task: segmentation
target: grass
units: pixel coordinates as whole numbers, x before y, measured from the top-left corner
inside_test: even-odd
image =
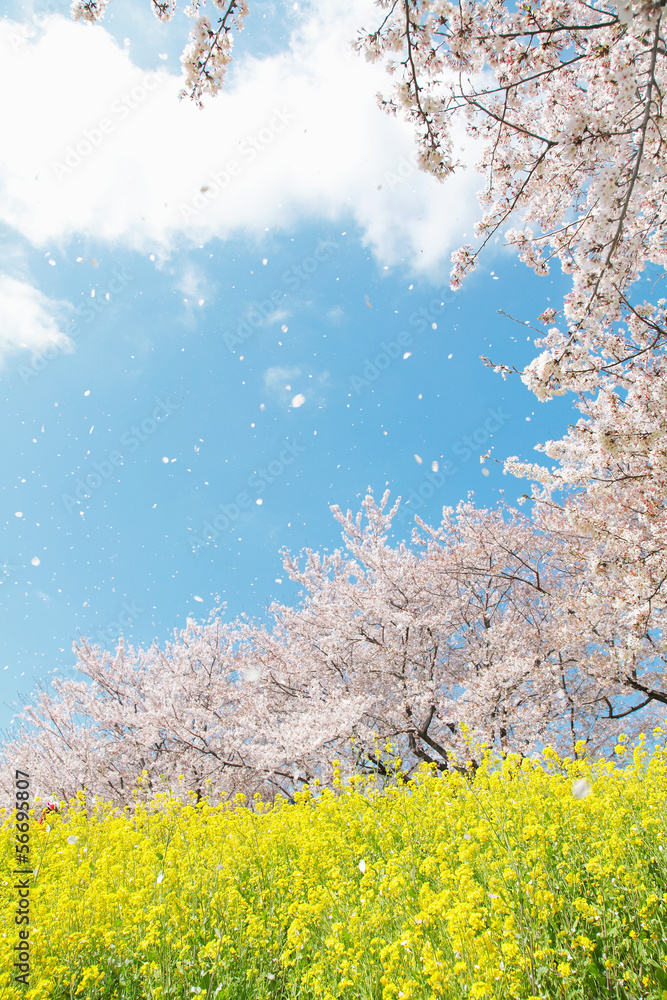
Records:
[[[540,760],[493,760],[489,753],[471,783],[456,772],[439,778],[424,770],[407,783],[380,789],[363,779],[300,792],[295,805],[237,801],[217,807],[159,795],[119,814],[103,803],[87,803],[82,793],[43,825],[31,820],[32,862],[38,873],[30,881],[30,986],[16,985],[12,970],[17,940],[13,817],[5,815],[0,830],[0,1000],[126,1000],[200,997],[204,1000],[262,1000],[270,998],[366,998],[376,1000],[479,1000],[493,998],[581,1000],[667,1000],[667,752],[664,729],[656,730],[652,749],[642,736],[633,749],[621,742],[616,752],[626,766],[562,759],[547,748]]]

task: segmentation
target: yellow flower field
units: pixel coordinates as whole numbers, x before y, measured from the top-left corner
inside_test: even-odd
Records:
[[[295,997],[400,1000],[510,998],[664,1000],[667,996],[667,754],[664,729],[657,729],[652,749],[642,737],[634,748],[616,747],[623,766],[560,758],[547,748],[541,760],[486,758],[472,781],[455,772],[439,778],[426,771],[381,791],[362,778],[345,785],[336,777],[333,790],[316,787],[299,794],[296,805],[237,802],[215,807],[158,795],[119,815],[103,804],[74,800],[42,824],[30,820],[32,858],[37,874],[30,878],[30,978],[27,986],[14,981],[16,927],[15,816],[5,816],[0,831],[0,1000],[215,997],[224,1000]]]

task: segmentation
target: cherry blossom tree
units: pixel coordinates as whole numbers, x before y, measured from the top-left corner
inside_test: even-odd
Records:
[[[342,526],[346,552],[323,556],[308,550],[304,569],[286,552],[284,566],[292,579],[302,584],[307,595],[300,607],[273,606],[277,622],[273,635],[274,648],[298,650],[302,663],[349,694],[373,698],[354,730],[358,762],[383,770],[377,751],[378,744],[394,743],[408,767],[426,760],[445,770],[451,753],[469,758],[464,732],[502,748],[531,746],[553,712],[546,689],[555,694],[549,668],[537,673],[534,669],[543,647],[541,595],[529,573],[512,583],[526,534],[532,543],[534,535],[518,515],[512,527],[516,552],[503,546],[504,521],[500,513],[478,512],[469,504],[445,513],[441,528],[435,533],[422,524],[430,541],[415,539],[417,552],[403,544],[392,550],[386,536],[399,504],[387,512],[388,493],[377,506],[369,494],[362,505],[367,519],[331,508]]]
[[[416,126],[422,166],[441,178],[456,168],[450,138],[452,123],[463,115],[471,133],[481,139],[480,170],[486,175],[477,248],[465,247],[453,254],[455,286],[476,263],[481,249],[507,225],[506,240],[538,274],[547,274],[553,259],[573,278],[560,325],[552,325],[557,311],[550,309],[541,316],[549,332],[536,343],[542,352],[522,373],[523,380],[542,401],[567,391],[576,393],[583,417],[564,439],[541,448],[559,464],[549,469],[510,460],[507,471],[538,480],[530,496],[542,509],[534,521],[553,537],[589,539],[582,584],[588,605],[606,618],[605,608],[614,607],[614,633],[604,628],[608,682],[634,691],[640,699],[622,710],[665,704],[662,616],[666,597],[664,555],[666,541],[664,457],[665,413],[664,399],[665,299],[655,304],[633,300],[635,283],[648,266],[664,267],[667,258],[663,96],[666,80],[664,2],[521,2],[514,6],[496,2],[463,3],[378,0],[385,15],[380,27],[359,40],[369,58],[383,61],[397,82],[382,102],[389,112],[403,114]],[[644,676],[637,663],[653,663],[653,671]],[[618,715],[612,699],[607,707],[610,720]]]
[[[384,105],[391,113],[402,112],[416,125],[422,166],[440,177],[455,169],[450,136],[451,121],[462,115],[467,119],[469,131],[483,140],[480,168],[487,176],[481,199],[485,211],[477,230],[485,245],[517,212],[523,217],[524,228],[511,230],[507,238],[538,273],[547,273],[550,260],[557,256],[564,270],[573,274],[574,287],[566,302],[566,316],[576,322],[617,319],[624,291],[649,262],[665,263],[665,179],[662,165],[664,126],[662,107],[666,56],[661,2],[616,4],[553,0],[507,5],[501,2],[452,3],[435,0],[377,0],[385,16],[378,30],[361,37],[368,58],[384,60],[391,75],[399,77]],[[471,267],[479,252],[466,247],[456,256],[455,283]]]
[[[359,711],[354,701],[330,697],[324,705],[306,686],[302,698],[289,697],[276,685],[258,684],[258,671],[244,649],[245,624],[240,620],[225,625],[215,612],[206,624],[189,620],[186,627],[161,649],[155,644],[146,650],[127,648],[122,640],[113,654],[82,641],[74,645],[81,680],[58,679],[32,699],[22,714],[23,728],[13,739],[5,741],[2,753],[4,761],[22,760],[21,769],[29,768],[35,791],[43,797],[69,798],[81,789],[119,804],[129,804],[141,776],[149,793],[168,788],[175,794],[228,798],[240,791],[269,798],[278,790],[289,796],[298,779],[298,760],[317,758],[318,743],[347,730]],[[10,798],[10,787],[2,789]]]
[[[436,529],[419,520],[410,545],[390,545],[387,538],[400,501],[388,510],[388,491],[377,505],[369,492],[358,515],[331,508],[342,527],[344,547],[324,556],[307,549],[300,559],[284,551],[284,568],[303,588],[298,606],[271,605],[271,627],[241,617],[227,624],[216,611],[205,624],[192,621],[162,649],[132,650],[121,641],[113,655],[82,641],[74,646],[83,680],[57,679],[24,710],[24,730],[2,749],[6,765],[20,758],[42,797],[70,798],[80,788],[121,805],[129,804],[142,773],[149,792],[169,788],[173,794],[225,799],[239,792],[271,798],[279,792],[290,798],[302,784],[331,779],[333,761],[340,760],[344,774],[369,771],[390,779],[398,758],[403,775],[426,761],[438,769],[476,767],[476,743],[483,742],[499,752],[532,753],[547,742],[570,754],[583,739],[593,754],[609,749],[620,729],[645,726],[667,702],[661,641],[662,608],[628,623],[625,602],[608,599],[590,586],[590,539],[583,528],[576,533],[557,504],[538,505],[530,517],[511,509],[480,510],[469,501],[444,512]]]
[[[325,558],[308,551],[304,570],[287,554],[284,568],[309,594],[299,609],[276,607],[282,644],[299,645],[305,659],[324,676],[339,677],[347,692],[373,696],[374,702],[355,728],[356,742],[372,765],[377,738],[397,743],[408,768],[426,760],[445,770],[452,752],[462,761],[470,756],[465,734],[498,750],[529,753],[548,741],[571,753],[582,738],[593,754],[609,750],[621,730],[637,731],[664,713],[666,688],[663,663],[657,661],[656,640],[663,623],[659,614],[631,632],[626,603],[597,592],[589,570],[597,538],[574,529],[558,509],[538,506],[530,517],[501,504],[496,510],[480,510],[469,501],[444,512],[441,524],[433,529],[419,519],[411,546],[388,547],[386,537],[398,505],[386,512],[387,493],[378,507],[369,494],[363,504],[368,523],[332,508],[343,529],[347,560],[338,552]]]
[[[595,396],[582,396],[577,404],[583,416],[561,441],[550,441],[538,448],[557,463],[550,468],[510,459],[506,465],[511,473],[533,479],[534,522],[550,537],[580,537],[585,559],[582,570],[585,604],[578,607],[575,622],[583,612],[600,620],[595,626],[595,636],[610,651],[600,678],[618,694],[620,689],[634,696],[621,707],[612,696],[607,702],[607,718],[623,718],[648,706],[667,712],[665,613],[667,609],[667,437],[664,430],[667,407],[667,362],[663,352],[638,352],[619,375],[612,369],[606,373]],[[664,331],[664,299],[649,315],[637,318],[635,336],[639,342],[653,324]]]

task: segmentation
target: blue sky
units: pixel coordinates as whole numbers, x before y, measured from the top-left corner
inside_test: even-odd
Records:
[[[531,456],[535,443],[561,436],[573,414],[567,399],[539,405],[516,378],[505,381],[479,361],[479,354],[520,367],[534,356],[535,318],[549,303],[558,308],[569,282],[559,275],[538,279],[498,242],[460,292],[448,291],[449,253],[472,235],[479,179],[471,172],[443,185],[413,169],[410,129],[377,110],[374,97],[382,75],[344,48],[356,25],[371,23],[373,5],[361,0],[338,4],[267,3],[248,18],[225,92],[202,112],[177,101],[179,56],[188,31],[186,17],[162,27],[139,0],[114,0],[102,27],[71,24],[65,3],[28,7],[4,4],[0,24],[0,74],[14,95],[0,113],[7,148],[0,163],[0,402],[3,432],[0,438],[0,728],[8,726],[21,699],[54,674],[72,672],[72,642],[82,634],[111,650],[120,630],[133,645],[165,640],[191,616],[206,618],[219,594],[233,617],[242,611],[261,619],[270,601],[294,602],[298,591],[283,571],[279,549],[334,548],[341,532],[328,507],[357,510],[368,488],[410,500],[396,523],[396,537],[409,537],[411,510],[433,523],[472,490],[480,504],[515,498],[527,488],[479,454]],[[460,139],[471,164],[475,152]]]

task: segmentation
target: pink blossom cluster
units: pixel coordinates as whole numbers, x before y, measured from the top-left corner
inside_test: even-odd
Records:
[[[204,95],[214,96],[221,89],[227,68],[232,59],[233,31],[241,31],[248,11],[247,0],[208,0],[213,8],[218,10],[216,25],[212,25],[209,16],[201,10],[207,6],[207,0],[193,0],[185,9],[185,14],[194,21],[189,40],[181,58],[181,62],[184,75],[184,86],[179,96],[192,98],[201,108]],[[102,19],[110,0],[73,0],[71,7],[72,16],[76,19],[94,23]],[[177,10],[177,0],[150,0],[152,11],[160,21],[167,22],[173,18]]]
[[[477,167],[487,178],[479,198],[484,212],[475,230],[481,242],[476,251],[467,246],[453,253],[452,287],[474,266],[480,251],[499,230],[537,274],[547,274],[554,258],[574,281],[565,303],[566,331],[552,331],[549,348],[531,369],[530,382],[541,398],[549,398],[589,352],[595,354],[613,324],[627,317],[627,291],[648,265],[664,266],[667,262],[667,190],[664,149],[667,136],[663,107],[667,79],[663,0],[629,0],[617,7],[603,0],[521,0],[515,5],[489,0],[466,3],[447,0],[376,0],[383,17],[379,30],[362,34],[358,43],[371,61],[383,60],[392,81],[390,94],[381,98],[382,106],[415,124],[422,166],[441,178],[454,168],[450,135],[457,120],[466,121],[469,134],[480,140],[481,154]]]

